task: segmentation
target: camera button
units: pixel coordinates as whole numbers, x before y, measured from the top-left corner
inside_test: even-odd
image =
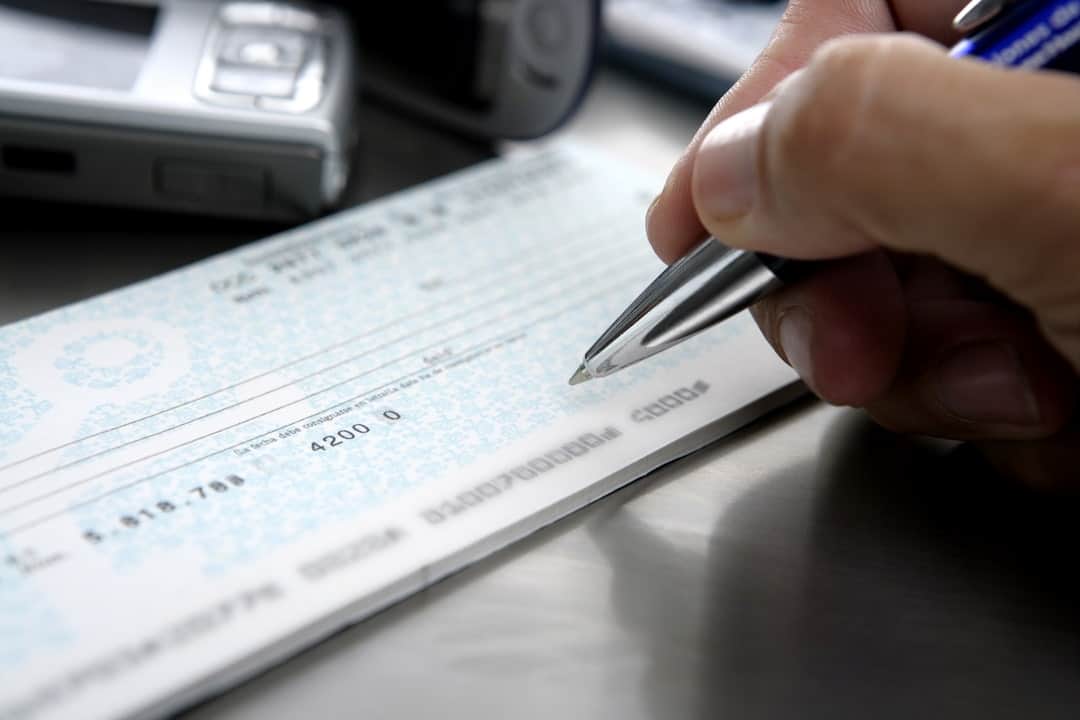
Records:
[[[216,70],[211,87],[216,92],[253,96],[288,98],[293,96],[296,85],[296,73],[291,70],[274,70],[239,66],[219,65]]]
[[[301,66],[310,49],[311,38],[300,33],[288,31],[262,30],[253,30],[245,28],[229,30],[224,33],[219,44],[218,59],[224,62],[262,67],[295,69]]]
[[[247,64],[266,66],[275,66],[280,65],[284,56],[284,50],[280,45],[269,41],[252,41],[240,47],[238,54],[240,60]]]

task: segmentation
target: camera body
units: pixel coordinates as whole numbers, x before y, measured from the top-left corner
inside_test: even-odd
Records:
[[[421,12],[411,3],[314,3],[285,0],[0,0],[0,195],[291,221],[312,216],[338,202],[347,181],[357,136],[357,89],[362,87],[404,111],[423,116],[462,133],[487,138],[530,137],[545,133],[567,116],[584,91],[593,61],[599,17],[599,0],[450,0],[426,4]]]
[[[0,2],[0,179],[0,193],[70,201],[136,206],[224,215],[284,219],[308,216],[338,199],[347,178],[355,102],[356,64],[350,26],[336,9],[283,3],[159,0],[155,3],[50,1],[14,2]]]

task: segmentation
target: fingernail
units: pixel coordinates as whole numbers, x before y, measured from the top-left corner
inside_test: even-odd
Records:
[[[734,115],[719,124],[708,133],[700,145],[694,163],[695,198],[701,212],[720,220],[732,219],[748,212],[753,205],[757,194],[757,150],[759,131],[769,105],[759,104]]]
[[[1006,343],[996,341],[962,346],[946,357],[936,369],[936,389],[939,400],[948,411],[959,418],[972,422],[1020,425],[1037,425],[1041,419],[1039,409],[1026,374],[1021,365],[1016,351]]]
[[[650,223],[651,218],[655,208],[660,201],[661,195],[656,195],[650,203],[645,213],[645,223],[647,229]]]
[[[804,381],[813,389],[812,377],[813,373],[813,367],[811,349],[813,330],[812,320],[808,312],[798,307],[793,307],[783,312],[780,317],[778,329],[778,337],[779,343],[788,362]]]
[[[653,227],[653,215],[662,198],[668,194],[673,183],[676,175],[679,171],[679,166],[684,162],[681,158],[674,166],[665,180],[664,184],[660,191],[653,199],[646,210],[645,217],[645,223],[646,233],[650,240],[655,245],[657,241],[657,237],[664,232],[663,226]]]

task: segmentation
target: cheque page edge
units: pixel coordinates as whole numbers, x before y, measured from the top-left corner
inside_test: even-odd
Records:
[[[726,438],[755,421],[794,402],[808,392],[802,382],[793,380],[645,456],[629,465],[559,500],[515,521],[490,535],[470,543],[435,563],[423,566],[397,580],[353,601],[242,660],[219,669],[210,677],[197,679],[186,688],[130,715],[131,720],[147,720],[175,714],[211,700],[239,687],[310,649],[389,608],[554,524],[663,467],[679,460],[711,443]]]

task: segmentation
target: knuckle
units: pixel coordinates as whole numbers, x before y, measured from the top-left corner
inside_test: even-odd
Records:
[[[1048,336],[1072,363],[1074,368],[1080,370],[1080,272],[1080,244],[1075,231],[1080,226],[1080,164],[1068,157],[1065,161],[1050,159],[1047,164],[1062,163],[1077,164],[1063,171],[1045,173],[1043,177],[1034,176],[1014,190],[1014,216],[1008,226],[1004,221],[989,230],[1000,238],[994,259],[995,280],[1020,302],[1034,310]],[[1069,155],[1080,141],[1078,134],[1072,131],[1072,137],[1055,136],[1063,140],[1057,154]],[[1027,248],[1021,254],[1007,238],[1027,237]]]
[[[849,142],[857,119],[852,114],[863,78],[863,69],[854,53],[859,52],[848,43],[829,42],[818,51],[807,66],[796,91],[780,94],[768,119],[773,121],[770,146],[774,155],[803,168],[806,162],[812,162],[818,171],[827,170],[825,163],[831,159]]]
[[[905,79],[892,77],[903,64],[896,57],[908,42],[865,37],[835,38],[823,44],[812,56],[796,89],[777,98],[774,109],[765,123],[771,159],[786,163],[787,168],[814,173],[818,180],[851,176],[873,150],[877,129],[887,125],[889,94],[886,90]]]
[[[914,80],[908,75],[916,41],[906,37],[889,38],[856,36],[829,40],[815,52],[798,82],[779,94],[764,122],[759,160],[767,202],[773,202],[772,211],[808,212],[840,219],[866,237],[879,236],[883,223],[861,207],[875,207],[871,200],[891,179],[883,171],[884,164],[897,161],[896,139],[910,133],[909,110],[902,107],[904,91],[910,89]]]

